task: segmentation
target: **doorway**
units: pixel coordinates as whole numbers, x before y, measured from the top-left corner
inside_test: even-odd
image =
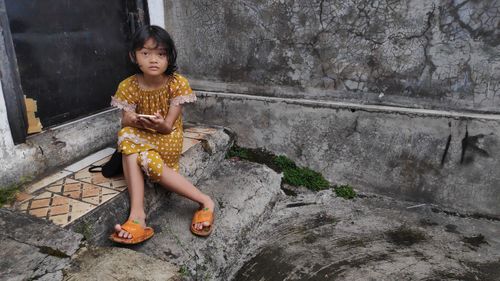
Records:
[[[133,69],[129,62],[127,51],[127,39],[138,26],[149,22],[145,0],[85,0],[5,0],[5,4],[22,88],[22,94],[37,101],[38,109],[37,114],[45,128],[61,124],[65,122],[98,112],[109,107],[110,98],[114,93],[119,82],[131,74]]]

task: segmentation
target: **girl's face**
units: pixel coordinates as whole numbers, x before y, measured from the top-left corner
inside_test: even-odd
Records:
[[[136,61],[140,69],[144,75],[155,76],[162,75],[166,70],[168,66],[167,52],[164,47],[156,43],[155,39],[149,38],[144,44],[143,48],[136,50],[135,53]]]

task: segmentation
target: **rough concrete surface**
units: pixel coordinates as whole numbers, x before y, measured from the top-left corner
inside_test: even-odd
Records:
[[[322,172],[329,181],[338,184],[350,184],[362,190],[413,201],[438,204],[464,212],[477,213],[500,218],[500,173],[500,135],[498,130],[500,119],[497,115],[472,115],[425,110],[356,105],[346,105],[342,103],[266,97],[225,93],[199,92],[197,106],[187,109],[186,115],[190,122],[208,122],[230,127],[238,137],[237,142],[240,146],[264,148],[276,154],[283,154],[300,164]]]
[[[64,280],[69,281],[86,281],[109,280],[146,281],[170,281],[181,280],[178,273],[178,268],[169,263],[162,261],[132,250],[120,248],[90,248],[81,251],[73,260],[71,268],[66,269],[64,273]]]
[[[65,230],[55,225],[48,221],[40,219],[30,215],[17,213],[9,209],[1,208],[0,211],[0,227],[2,231],[0,235],[18,241],[18,242],[28,244],[42,249],[46,249],[56,255],[64,257],[68,257],[72,255],[79,249],[83,236],[80,234]]]
[[[45,278],[40,280],[61,280],[62,276],[62,270],[69,265],[71,256],[79,249],[83,236],[79,234],[59,228],[59,227],[43,220],[23,214],[13,212],[6,209],[0,209],[0,280],[38,280],[37,278]]]
[[[224,161],[211,178],[200,183],[199,188],[217,201],[214,232],[207,238],[195,237],[190,231],[191,218],[198,205],[174,194],[165,206],[156,212],[155,216],[149,218],[149,223],[155,228],[156,234],[149,242],[131,248],[148,255],[172,262],[181,268],[185,278],[193,280],[230,280],[226,268],[235,262],[239,258],[242,251],[250,241],[248,238],[253,231],[255,226],[262,222],[276,200],[276,196],[281,193],[280,188],[281,176],[265,166],[247,162],[238,162]]]
[[[315,193],[298,193],[298,195],[282,198],[278,201],[269,220],[258,229],[252,232],[252,242],[245,250],[248,255],[246,262],[238,264],[233,263],[232,268],[240,268],[233,280],[243,281],[248,280],[270,281],[287,280],[368,280],[432,280],[491,281],[500,280],[500,221],[495,221],[458,216],[442,212],[436,207],[395,200],[389,198],[372,195],[364,196],[351,201],[336,197],[332,189]]]
[[[179,66],[190,79],[237,84],[231,91],[239,90],[251,94],[261,94],[263,89],[269,94],[294,96],[300,91],[311,97],[317,95],[384,104],[396,104],[409,107],[462,109],[499,112],[500,70],[500,35],[498,27],[500,20],[500,3],[496,0],[471,1],[425,0],[379,1],[368,0],[254,1],[209,0],[197,1],[165,0],[166,27],[173,35],[179,48]]]

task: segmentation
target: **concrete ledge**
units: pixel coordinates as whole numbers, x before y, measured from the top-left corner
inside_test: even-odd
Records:
[[[34,179],[47,175],[84,157],[92,153],[102,149],[116,142],[116,133],[119,129],[120,125],[120,111],[115,109],[111,109],[106,111],[59,126],[46,130],[41,133],[28,137],[26,143],[18,145],[14,147],[2,156],[2,162],[0,166],[0,186],[19,181],[21,177],[29,176]]]
[[[237,134],[239,145],[250,147],[261,147],[279,154],[285,154],[299,163],[320,171],[333,183],[352,185],[361,190],[424,203],[436,204],[465,213],[475,213],[500,218],[500,173],[500,134],[498,130],[500,123],[500,115],[476,114],[342,103],[266,97],[223,93],[199,92],[197,106],[186,109],[186,116],[190,122],[209,122],[229,127]]]
[[[180,173],[186,176],[186,178],[196,185],[202,179],[210,176],[224,158],[227,150],[232,144],[232,139],[223,127],[206,127],[215,129],[215,132],[209,135],[199,143],[192,147],[182,155],[180,162]],[[129,204],[128,193],[125,191],[115,197],[67,226],[67,228],[77,232],[85,234],[87,240],[92,244],[105,245],[110,245],[107,237],[112,231],[114,224],[127,220],[130,205]],[[167,202],[167,198],[172,195],[160,186],[148,183],[146,186],[145,201],[147,216],[150,217],[159,207]]]

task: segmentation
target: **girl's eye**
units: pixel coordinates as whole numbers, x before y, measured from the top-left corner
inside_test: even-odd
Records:
[[[166,55],[166,53],[160,53],[159,56],[161,57],[165,57]]]
[[[144,52],[141,53],[146,56],[150,53],[144,51]]]

